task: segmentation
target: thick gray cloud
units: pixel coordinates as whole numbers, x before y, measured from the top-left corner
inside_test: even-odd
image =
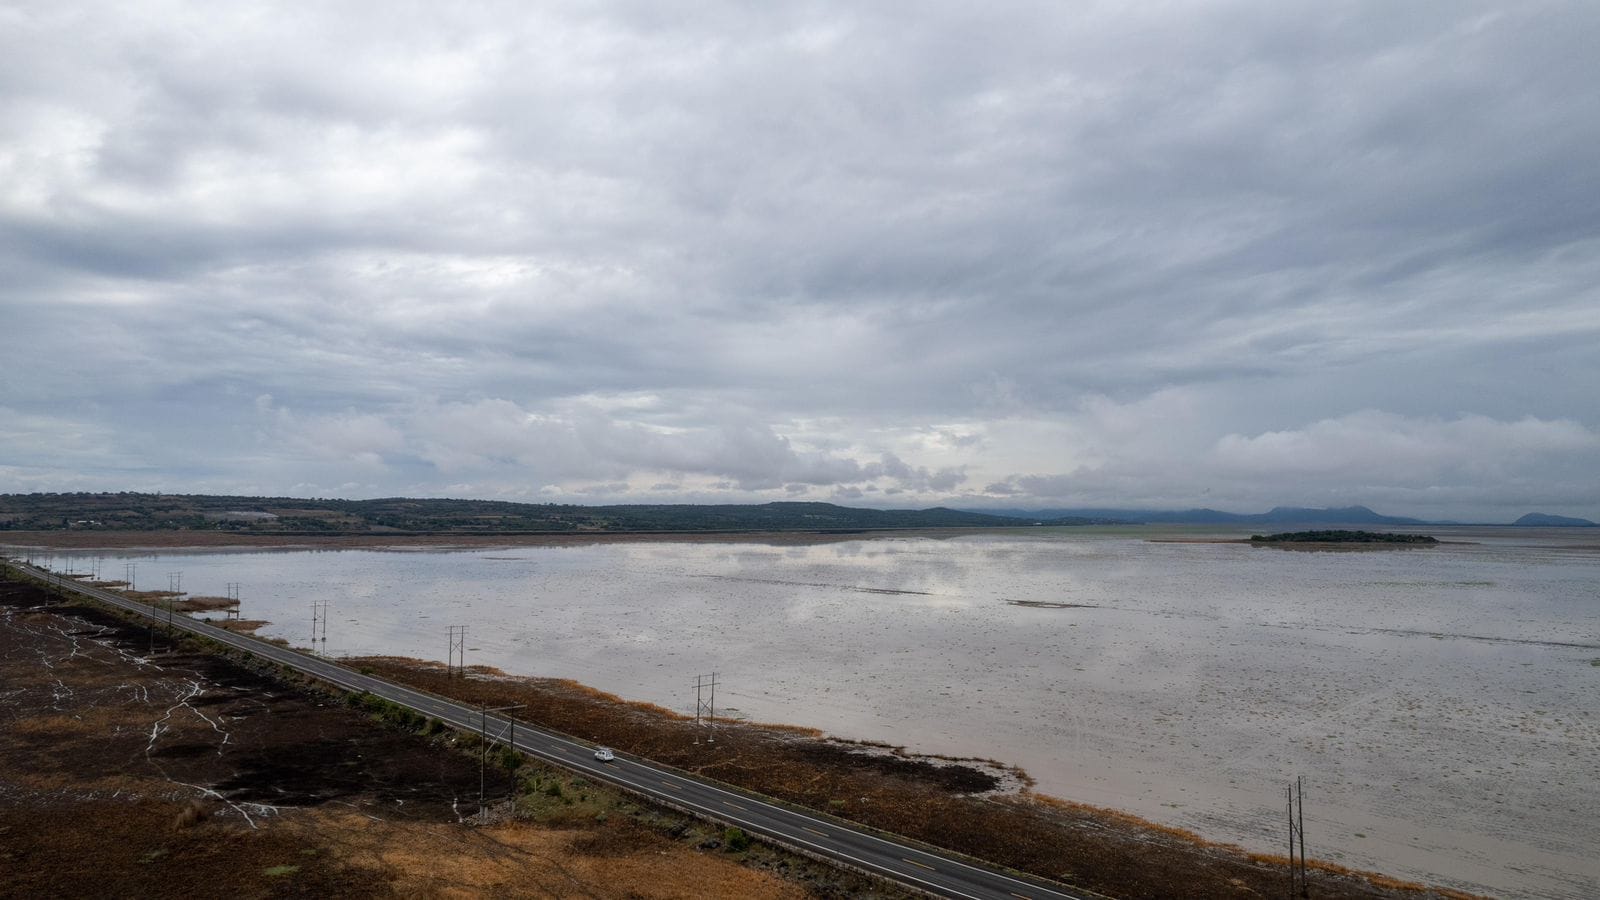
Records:
[[[0,305],[9,339],[0,384],[0,490],[139,489],[644,501],[818,497],[885,505],[1369,503],[1398,513],[1500,518],[1535,508],[1600,518],[1600,155],[1600,61],[1587,50],[1600,10],[1586,3],[1281,4],[922,5],[916,13],[819,2],[772,10],[713,4],[203,5],[19,3],[0,7]]]

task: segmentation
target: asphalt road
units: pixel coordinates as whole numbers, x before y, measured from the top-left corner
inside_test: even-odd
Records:
[[[1051,885],[972,864],[932,850],[850,826],[620,753],[609,764],[595,760],[593,746],[519,721],[512,724],[507,718],[344,668],[335,663],[230,632],[177,613],[172,619],[173,626],[262,657],[352,691],[365,691],[462,729],[474,731],[486,726],[489,736],[512,737],[518,751],[595,779],[618,785],[664,803],[833,861],[891,879],[913,889],[953,898],[1066,898],[1070,900],[1102,900],[1102,895]],[[169,613],[120,596],[116,592],[90,587],[35,567],[13,563],[20,568],[71,591],[163,624]]]

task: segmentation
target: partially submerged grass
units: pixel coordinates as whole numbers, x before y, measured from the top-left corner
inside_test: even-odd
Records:
[[[210,596],[192,596],[175,603],[173,608],[183,612],[196,612],[213,611],[232,608],[239,606],[239,601],[228,597]]]

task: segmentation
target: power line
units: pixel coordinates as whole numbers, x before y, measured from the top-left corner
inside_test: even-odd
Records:
[[[164,598],[168,617],[167,621],[169,632],[175,628],[174,617],[175,598],[181,593],[181,571],[168,573],[169,581],[169,595]]]
[[[514,709],[524,708],[525,704],[518,704],[494,708],[480,707],[480,775],[479,818],[480,824],[486,824],[485,797],[486,759],[488,746],[487,723],[487,714],[491,712],[502,712]],[[514,750],[514,719],[507,717],[506,721],[510,734],[509,746]]]
[[[715,690],[717,683],[717,672],[707,675],[696,675],[696,691],[695,724],[697,728],[695,734],[695,743],[700,743],[698,726],[714,727],[715,711]],[[708,731],[706,743],[714,743],[714,732]]]
[[[311,639],[311,645],[314,655],[317,653],[317,644],[319,640],[319,625],[320,627],[321,655],[326,656],[327,625],[329,600],[312,601],[313,617]]]
[[[1307,874],[1303,801],[1303,775],[1286,787],[1286,809],[1288,821],[1290,888],[1289,897],[1293,900],[1297,895],[1301,898],[1309,897]],[[1298,860],[1296,855],[1298,844]]]
[[[458,669],[464,674],[465,635],[466,631],[466,625],[449,626],[449,654],[447,658],[447,677],[453,676]]]

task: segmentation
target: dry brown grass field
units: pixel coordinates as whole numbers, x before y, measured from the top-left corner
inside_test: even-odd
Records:
[[[89,608],[59,602],[39,589],[0,580],[0,897],[539,897],[642,898],[900,896],[851,876],[759,846],[737,855],[718,845],[719,829],[646,807],[600,787],[531,766],[521,770],[524,786],[539,786],[481,827],[463,820],[477,811],[478,763],[446,734],[431,739],[385,726],[329,694],[282,682]],[[499,771],[499,797],[509,789],[506,773]]]

